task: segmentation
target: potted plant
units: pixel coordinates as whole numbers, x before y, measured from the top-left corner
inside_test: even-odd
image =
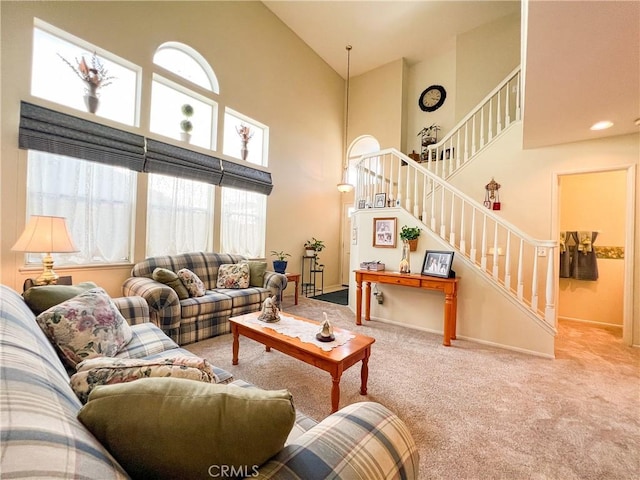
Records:
[[[409,227],[404,225],[401,230],[399,235],[403,242],[408,242],[410,247],[410,251],[416,251],[417,247],[418,237],[420,236],[421,230],[419,227]]]
[[[433,124],[421,130],[419,134],[422,138],[421,140],[422,146],[426,146],[437,143],[437,137],[438,133],[436,133],[442,129],[437,124]]]
[[[271,251],[271,255],[276,257],[278,259],[273,261],[273,267],[275,272],[284,274],[288,263],[286,258],[291,256],[283,251]]]
[[[325,248],[324,241],[319,240],[312,236],[312,239],[306,241],[304,245],[305,251],[305,256],[309,257],[316,256],[318,252],[322,251]]]
[[[100,61],[96,53],[94,52],[89,66],[83,55],[80,60],[75,59],[77,66],[75,66],[59,54],[58,55],[76,74],[85,84],[86,88],[84,99],[86,107],[90,113],[96,113],[99,103],[97,89],[110,85],[115,77],[109,75],[107,69]]]
[[[181,111],[185,118],[180,122],[181,134],[181,140],[188,142],[190,141],[191,133],[190,133],[193,129],[193,125],[189,118],[193,115],[194,111],[193,107],[189,104],[182,104]]]

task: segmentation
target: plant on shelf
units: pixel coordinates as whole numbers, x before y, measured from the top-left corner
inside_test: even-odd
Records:
[[[316,256],[317,253],[321,251],[325,248],[324,241],[319,240],[312,236],[312,239],[305,242],[304,247],[306,252],[306,256]]]
[[[85,103],[87,108],[90,113],[96,113],[99,103],[97,92],[99,88],[105,87],[111,84],[114,77],[109,74],[106,68],[100,61],[95,51],[91,57],[90,66],[85,59],[83,54],[79,60],[75,59],[76,65],[74,65],[61,55],[57,54],[74,72],[85,84],[86,88],[85,95]]]
[[[422,146],[426,146],[437,143],[437,138],[438,134],[437,132],[441,130],[441,127],[435,124],[429,126],[422,129],[418,134],[418,136],[421,136],[421,142]]]
[[[288,263],[286,258],[291,256],[291,255],[282,251],[271,251],[271,255],[278,259],[273,261],[273,267],[275,272],[280,273],[285,273],[286,268]]]
[[[80,59],[81,60],[75,59],[77,66],[75,66],[60,54],[58,55],[76,74],[86,85],[88,92],[86,93],[95,95],[98,89],[110,85],[115,77],[109,75],[107,70],[100,60],[95,52],[94,52],[91,59],[91,65],[90,67],[83,55]]]
[[[417,240],[421,233],[421,229],[418,227],[409,227],[405,225],[401,228],[400,237],[403,242],[408,242],[410,247],[410,251],[416,251],[417,247]]]
[[[191,132],[193,129],[193,124],[189,119],[194,113],[193,107],[189,104],[183,104],[181,107],[181,111],[185,118],[180,122],[181,133],[181,137],[183,141],[190,141]]]

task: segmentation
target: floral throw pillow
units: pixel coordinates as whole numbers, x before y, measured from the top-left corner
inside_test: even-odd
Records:
[[[46,310],[36,317],[36,321],[54,345],[59,349],[66,364],[73,368],[83,360],[103,356],[112,357],[132,339],[132,330],[103,288],[94,288]]]
[[[219,379],[214,372],[211,364],[206,359],[182,356],[180,357],[152,360],[136,359],[95,358],[84,361],[77,365],[77,372],[70,379],[71,387],[82,402],[86,403],[93,388],[99,385],[108,385],[128,382],[144,378],[159,377],[171,377],[188,379],[210,383],[218,383]]]
[[[250,269],[248,263],[240,263],[236,264],[223,264],[219,266],[216,287],[218,288],[237,289],[248,288],[250,280]]]
[[[194,273],[190,270],[185,268],[177,272],[178,277],[182,282],[186,288],[189,293],[189,297],[200,297],[205,295],[205,289],[204,284],[200,278]]]

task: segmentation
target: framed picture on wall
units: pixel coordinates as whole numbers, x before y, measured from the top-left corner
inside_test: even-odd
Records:
[[[396,235],[397,237],[396,228],[397,220],[394,216],[390,218],[373,218],[373,247],[378,247],[395,248],[396,244]]]
[[[424,275],[446,278],[452,277],[455,275],[451,270],[454,253],[453,251],[432,251],[426,250],[421,273]]]

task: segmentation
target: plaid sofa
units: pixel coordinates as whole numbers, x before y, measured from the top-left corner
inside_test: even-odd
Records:
[[[166,334],[180,345],[187,344],[230,332],[229,317],[260,310],[265,299],[270,295],[279,303],[282,291],[287,287],[287,280],[285,275],[269,271],[265,273],[263,286],[243,289],[216,289],[219,266],[223,264],[235,264],[247,259],[239,255],[204,252],[194,252],[167,256],[150,257],[134,266],[128,279],[123,283],[123,296],[143,296],[149,305],[151,321],[157,324]],[[158,267],[165,268],[176,272],[184,267],[191,270],[203,281],[207,293],[202,297],[180,300],[173,289],[152,279],[153,272]]]
[[[21,296],[10,288],[0,285],[0,450],[0,477],[5,478],[75,478],[112,479],[129,478],[127,473],[76,417],[81,404],[71,388],[67,372]],[[353,479],[418,479],[418,456],[416,446],[406,426],[398,417],[383,406],[372,402],[362,402],[345,407],[318,424],[300,412],[296,413],[296,422],[284,448],[252,474],[251,478],[305,480],[332,478]],[[113,300],[132,326],[134,337],[120,356],[135,358],[154,358],[178,354],[192,355],[179,347],[148,320],[148,308],[143,299],[132,297]],[[230,381],[232,376],[222,370],[215,369],[221,380]],[[234,384],[244,387],[251,387],[245,382],[237,379]],[[209,478],[204,471],[203,478]]]

